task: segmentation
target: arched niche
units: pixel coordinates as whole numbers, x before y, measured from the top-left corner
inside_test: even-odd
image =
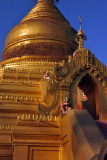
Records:
[[[93,78],[87,73],[85,76],[83,76],[78,85],[79,88],[84,92],[88,99],[88,109],[89,113],[93,116],[94,119],[99,119],[99,111],[100,107],[99,92],[99,88],[97,84]]]
[[[78,87],[85,93],[88,98],[88,109],[89,113],[93,116],[94,119],[106,120],[107,116],[107,107],[106,109],[107,102],[106,95],[103,87],[101,81],[100,83],[96,76],[95,78],[92,72],[91,74],[89,71],[83,71],[85,72],[81,72],[79,76],[78,74],[73,81],[70,86],[70,94],[69,92],[70,101],[74,109],[75,108],[76,110],[77,106],[77,89]]]

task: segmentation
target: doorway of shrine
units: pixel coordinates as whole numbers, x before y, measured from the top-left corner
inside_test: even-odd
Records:
[[[98,86],[94,79],[88,74],[87,74],[84,76],[83,77],[79,83],[78,86],[77,91],[79,87],[80,90],[82,90],[82,108],[84,108],[88,110],[91,115],[92,115],[94,119],[99,119],[99,112],[100,104],[99,95],[99,91]],[[77,96],[78,98],[78,95]]]
[[[99,93],[99,89],[97,84],[93,78],[87,73],[81,78],[76,80],[77,85],[75,85],[76,89],[74,93],[73,92],[73,96],[74,108],[83,109],[87,109],[88,111],[96,121],[97,120],[99,119],[100,105]]]

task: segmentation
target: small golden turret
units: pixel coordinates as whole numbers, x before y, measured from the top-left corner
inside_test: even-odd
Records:
[[[82,29],[81,24],[82,20],[80,15],[79,17],[80,23],[80,28],[77,34],[77,40],[79,44],[78,50],[79,49],[84,48],[84,41],[88,39],[87,38]]]

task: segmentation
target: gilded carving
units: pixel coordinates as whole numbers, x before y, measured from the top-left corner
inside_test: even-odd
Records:
[[[100,75],[103,75],[103,77],[107,77],[107,73],[106,66],[99,61],[98,60],[96,57],[94,57],[92,53],[87,49],[82,53],[81,54],[81,51],[79,55],[79,50],[77,50],[78,54],[76,54],[76,51],[73,57],[73,59],[70,57],[68,57],[68,62],[67,62],[63,65],[62,66],[58,65],[56,65],[55,71],[56,79],[60,81],[61,81],[62,84],[67,84],[68,82],[72,82],[72,78],[73,80],[75,76],[79,75],[82,70],[83,73],[83,71],[88,69],[89,70],[94,73],[95,76],[98,77],[100,76],[99,80],[100,79],[102,79]]]
[[[13,125],[10,125],[6,124],[8,125],[4,124],[0,124],[0,130],[11,130],[13,127]]]
[[[48,86],[47,89],[47,93],[44,98],[44,104],[40,104],[39,102],[38,109],[37,113],[39,114],[46,115],[48,116],[49,115],[56,115],[60,112],[61,98],[60,89],[60,85],[54,80],[50,80],[47,86]]]
[[[38,114],[32,115],[28,114],[25,114],[17,116],[17,123],[19,120],[24,121],[42,121],[40,120],[45,121],[56,122],[57,121],[57,117],[55,116],[49,115],[51,116],[46,115],[48,116],[44,115],[36,115]]]

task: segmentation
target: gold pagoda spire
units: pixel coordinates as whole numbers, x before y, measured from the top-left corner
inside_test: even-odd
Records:
[[[40,2],[54,2],[54,0],[38,0],[38,4]]]
[[[54,2],[54,0],[42,0],[38,0],[38,2]],[[59,2],[59,0],[55,0],[57,2]]]
[[[21,57],[26,55],[29,56],[33,55],[42,57],[44,56],[48,56],[65,57],[72,53],[77,49],[77,45],[76,38],[77,34],[76,30],[71,27],[69,23],[54,4],[55,0],[38,0],[38,2],[27,15],[23,18],[21,22],[11,30],[7,36],[5,43],[5,46],[2,55],[2,60],[4,60],[17,57]],[[28,50],[29,47],[29,52]]]
[[[77,34],[77,40],[79,44],[79,48],[78,46],[79,49],[84,48],[84,41],[88,39],[87,38],[82,29],[81,24],[82,20],[80,15],[79,17],[80,23],[80,28]]]

